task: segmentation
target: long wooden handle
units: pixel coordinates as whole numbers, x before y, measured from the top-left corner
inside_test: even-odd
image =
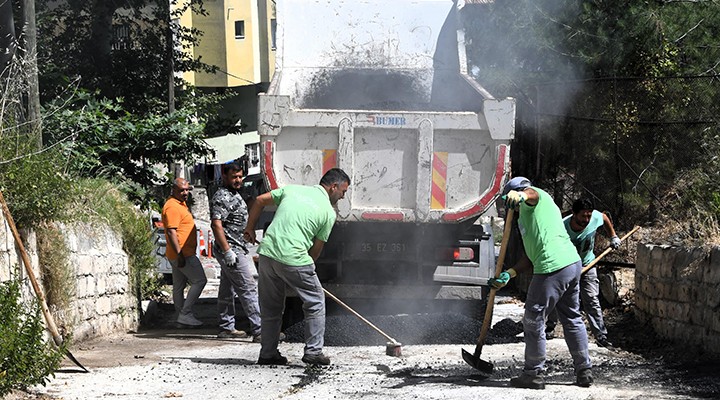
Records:
[[[507,249],[507,244],[510,235],[514,213],[514,209],[510,208],[507,212],[499,254],[496,264],[495,275],[496,279],[502,273],[504,260]],[[494,306],[494,300],[497,289],[491,286],[487,301],[486,310],[477,343],[478,348],[481,348],[484,343],[488,333]]]
[[[323,288],[324,293],[331,298],[348,311],[357,317],[391,342],[395,344],[399,343],[394,339],[381,330],[368,320],[358,313],[327,290]]]
[[[55,344],[59,346],[63,343],[63,339],[58,330],[53,318],[47,305],[46,299],[40,287],[36,278],[29,258],[25,248],[1,191],[0,192],[0,202],[2,206],[4,216],[11,230],[17,247],[20,252],[23,263],[35,293],[39,301],[46,321],[46,325],[53,337]]]
[[[589,270],[594,267],[597,262],[612,251],[612,247],[609,247],[605,250],[582,269],[582,274],[586,273]],[[621,242],[640,229],[640,226],[636,226],[620,239]]]

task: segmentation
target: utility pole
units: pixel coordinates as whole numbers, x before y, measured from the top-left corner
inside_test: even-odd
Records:
[[[28,120],[30,128],[30,133],[37,135],[38,145],[39,150],[43,147],[39,91],[37,55],[37,28],[36,23],[35,0],[23,0],[24,44],[24,48],[26,61],[30,67],[28,70],[28,91],[27,95],[28,99]],[[6,0],[9,4],[11,0]]]

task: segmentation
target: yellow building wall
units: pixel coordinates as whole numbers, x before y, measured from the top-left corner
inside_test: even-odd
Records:
[[[203,2],[208,15],[189,14],[183,15],[179,22],[185,26],[197,28],[203,32],[198,45],[186,50],[196,59],[200,57],[203,62],[219,67],[219,71],[213,74],[203,72],[185,73],[183,78],[197,87],[231,87],[251,85],[270,81],[275,63],[275,52],[272,46],[271,20],[274,19],[274,5],[272,0],[207,0]],[[235,38],[235,21],[244,21],[245,37]],[[264,23],[259,20],[261,15],[266,16]]]

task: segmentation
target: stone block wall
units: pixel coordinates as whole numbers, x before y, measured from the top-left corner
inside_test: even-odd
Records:
[[[70,265],[74,269],[76,278],[75,298],[72,303],[71,309],[66,312],[67,321],[71,321],[75,341],[138,328],[138,304],[131,287],[127,255],[122,248],[122,237],[108,227],[84,223],[72,225],[60,225],[70,252]]]
[[[74,287],[67,288],[69,294],[73,294],[70,305],[67,310],[52,310],[58,326],[72,334],[74,342],[115,332],[121,332],[137,328],[139,312],[136,297],[132,294],[128,264],[128,256],[123,252],[121,236],[106,226],[85,224],[67,225],[60,224],[60,229],[70,250],[69,264],[74,272],[75,278]],[[12,232],[0,214],[0,281],[5,281],[19,276],[24,283],[23,296],[28,299],[35,296],[15,244]],[[37,281],[41,282],[35,235],[31,232],[22,235],[26,238],[26,247]]]
[[[716,248],[709,252],[698,249],[692,249],[663,245],[642,244],[638,246],[635,277],[635,299],[638,317],[644,321],[649,321],[656,333],[661,337],[698,346],[711,353],[720,354],[720,248]]]

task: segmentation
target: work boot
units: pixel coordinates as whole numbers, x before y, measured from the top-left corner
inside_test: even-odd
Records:
[[[321,353],[318,354],[313,355],[309,354],[306,354],[302,357],[302,361],[307,364],[316,365],[329,365],[330,363],[330,358]]]
[[[265,358],[259,357],[258,361],[257,362],[258,365],[286,365],[288,360],[278,352],[276,356],[271,358]]]
[[[534,375],[523,373],[517,377],[511,378],[510,382],[512,386],[517,388],[538,389],[545,389],[545,384],[544,379],[539,375]]]
[[[590,387],[593,382],[593,378],[591,369],[590,368],[586,368],[581,370],[577,373],[576,382],[577,385],[583,387]]]
[[[228,339],[237,338],[244,338],[248,337],[247,333],[245,331],[237,330],[223,330],[216,336],[219,338],[230,338]]]
[[[203,325],[203,322],[197,319],[194,315],[190,314],[182,314],[182,313],[178,316],[177,321],[177,323],[184,325],[191,326],[195,326],[195,327]]]

